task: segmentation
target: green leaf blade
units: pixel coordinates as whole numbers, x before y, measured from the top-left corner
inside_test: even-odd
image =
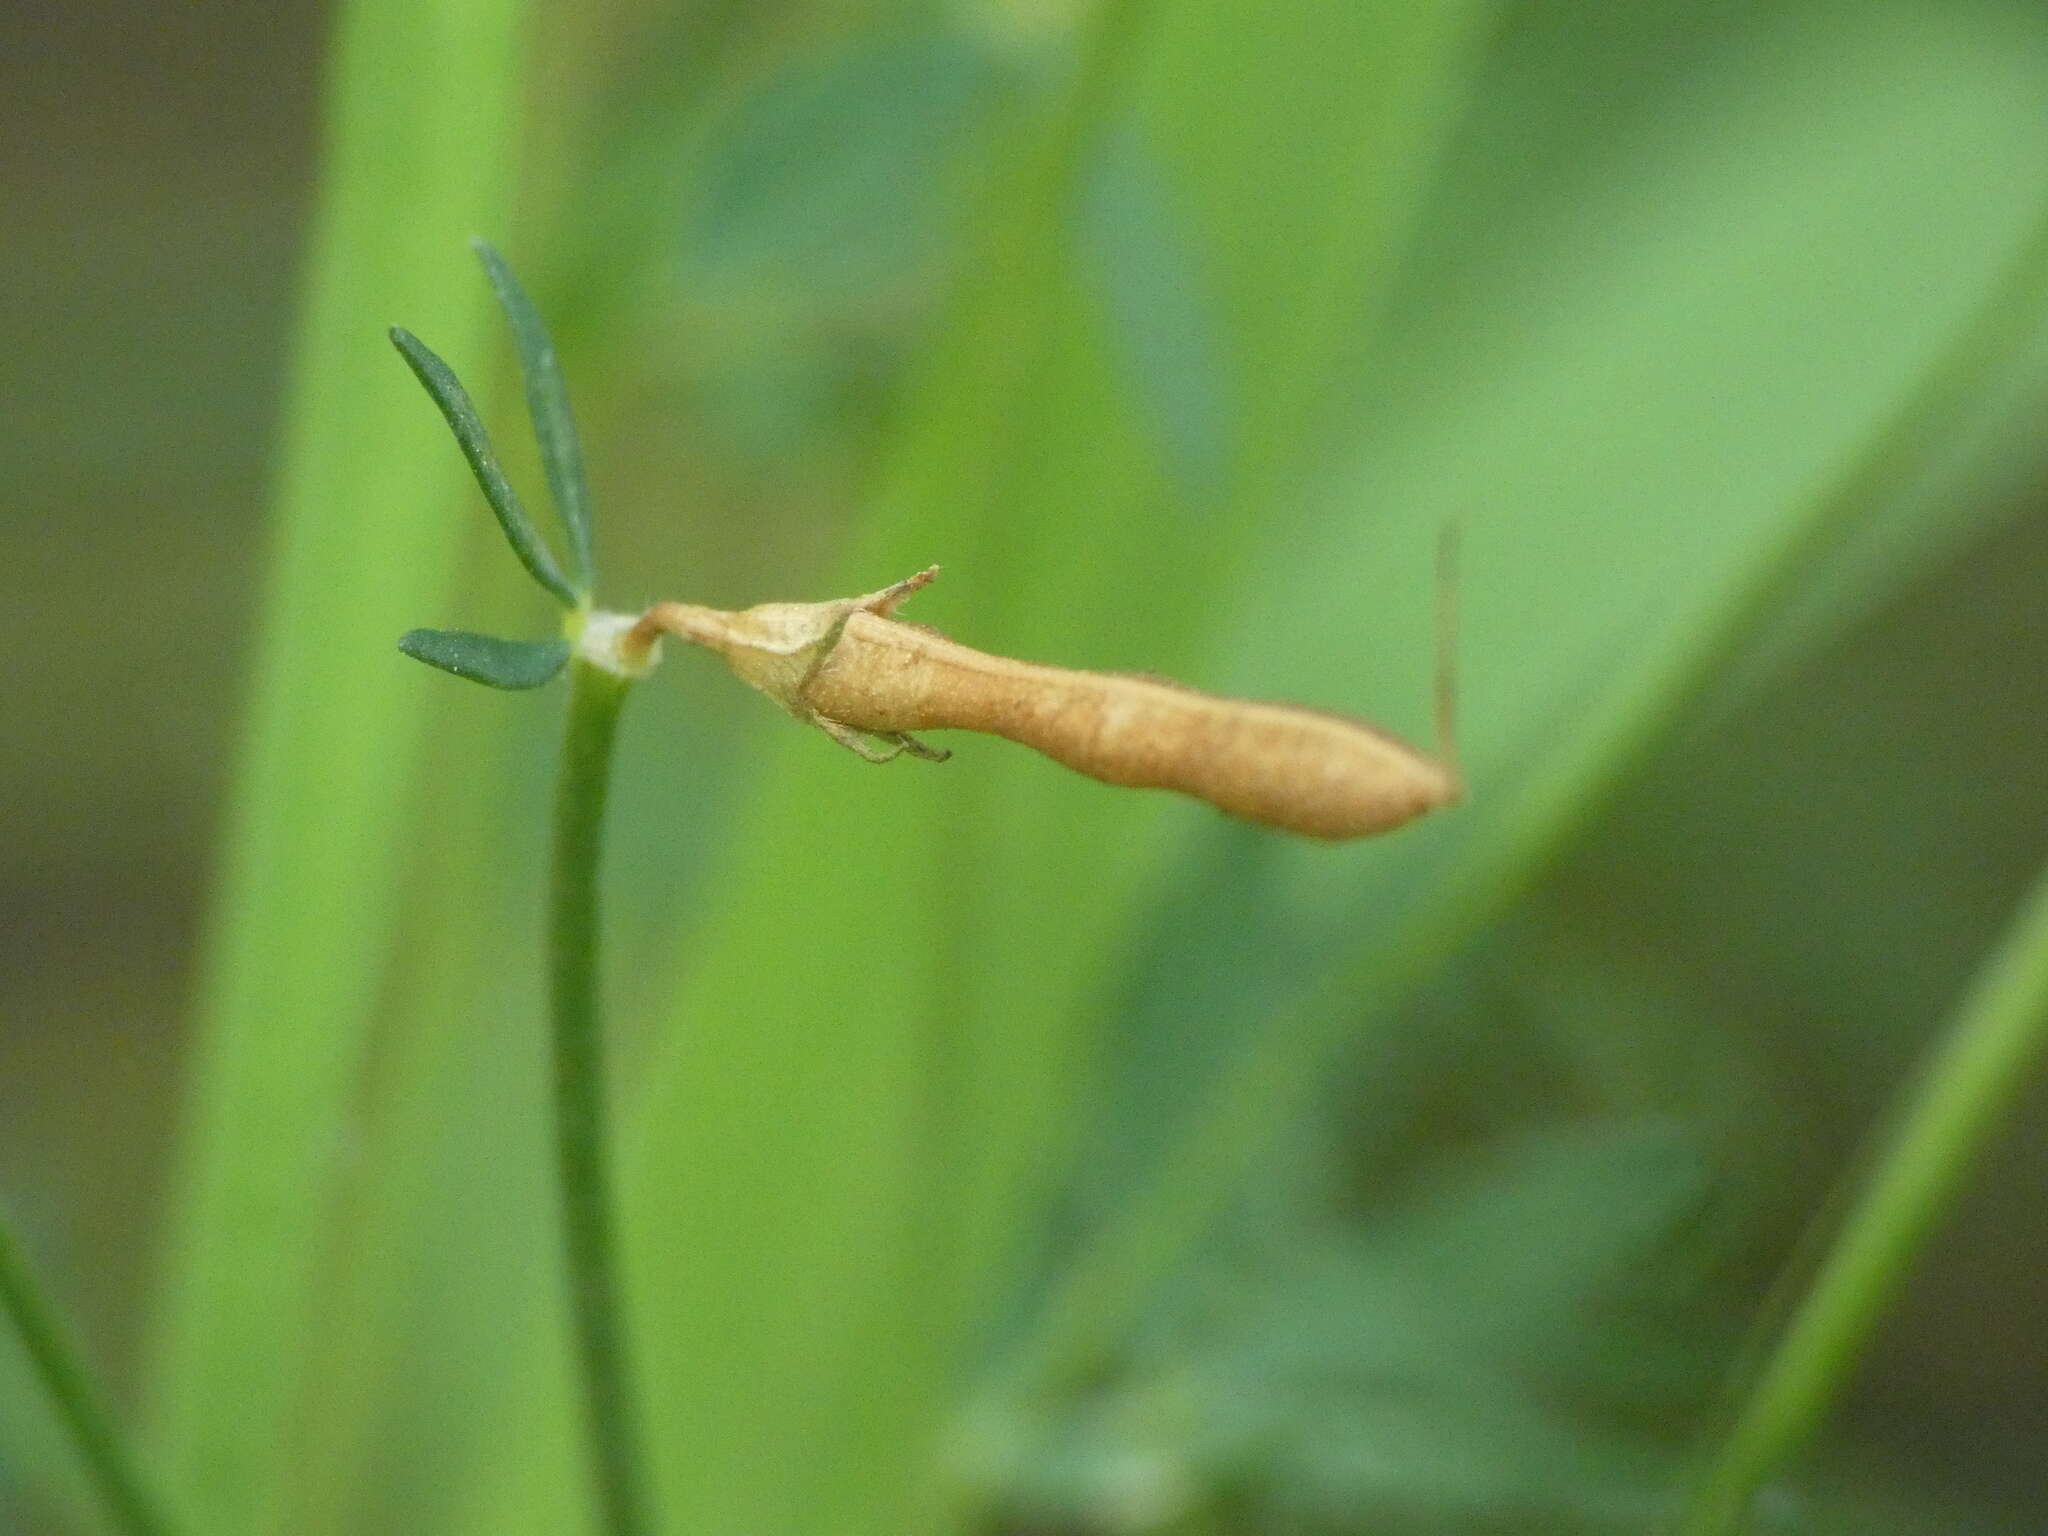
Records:
[[[535,306],[513,272],[494,247],[481,239],[472,242],[514,335],[530,416],[556,511],[567,534],[572,575],[577,588],[587,594],[593,587],[593,564],[587,486],[577,432],[558,355]]]
[[[566,607],[578,607],[585,595],[567,580],[499,465],[487,431],[466,390],[446,363],[403,327],[392,327],[390,338],[442,413],[517,558],[537,582]]]
[[[449,731],[431,690],[391,662],[391,641],[422,615],[450,611],[466,565],[462,531],[444,511],[469,478],[374,341],[384,319],[417,316],[461,356],[481,351],[496,320],[486,295],[453,254],[474,230],[508,220],[519,166],[505,147],[523,139],[529,4],[348,0],[332,12],[334,50],[325,61],[323,181],[309,234],[284,401],[265,581],[251,643],[238,760],[223,812],[205,955],[197,963],[191,1055],[176,1161],[166,1180],[142,1387],[152,1455],[174,1504],[216,1536],[328,1531],[380,1477],[366,1451],[391,1414],[334,1390],[342,1374],[329,1348],[337,1254],[379,1253],[384,1239],[352,1224],[362,1194],[354,1159],[390,979],[411,942],[406,901],[418,832],[445,819],[422,784]],[[477,730],[535,712],[485,709],[463,725]]]
[[[466,680],[505,690],[525,690],[540,687],[553,679],[565,666],[571,650],[566,640],[535,642],[512,640],[474,632],[415,629],[404,633],[397,645],[408,656]]]
[[[1682,1529],[1690,1536],[1714,1536],[1741,1530],[1755,1492],[1816,1434],[1880,1321],[1999,1131],[2048,1042],[2048,871],[2023,899],[2004,936],[1984,961],[1892,1130],[1881,1156],[1772,1354],[1746,1392],[1746,1401]]]

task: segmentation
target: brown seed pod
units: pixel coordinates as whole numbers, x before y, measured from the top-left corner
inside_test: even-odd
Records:
[[[718,651],[741,678],[872,762],[906,753],[938,761],[947,757],[911,733],[959,728],[1005,737],[1108,784],[1175,789],[1251,821],[1321,839],[1340,840],[1380,834],[1461,798],[1462,782],[1449,750],[1450,687],[1447,659],[1439,663],[1439,727],[1447,747],[1441,761],[1364,722],[1305,708],[1217,697],[1156,678],[1066,669],[989,655],[894,617],[896,607],[938,574],[935,566],[879,592],[833,602],[762,605],[733,613],[681,603],[656,604],[632,626],[625,645],[644,653],[663,632]]]

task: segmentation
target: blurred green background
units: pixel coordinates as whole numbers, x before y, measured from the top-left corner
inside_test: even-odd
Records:
[[[1602,4],[623,3],[556,10],[364,0],[353,7],[7,7],[0,67],[6,692],[0,895],[0,1195],[203,1532],[563,1531],[584,1517],[558,1319],[540,1075],[537,892],[559,696],[489,695],[410,665],[392,645],[408,624],[545,630],[383,327],[406,323],[471,381],[517,474],[538,485],[469,234],[490,235],[528,279],[564,356],[597,493],[601,601],[745,603],[871,589],[936,560],[947,573],[909,614],[983,648],[1363,713],[1426,741],[1434,538],[1458,524],[1469,805],[1381,843],[1310,849],[965,738],[951,763],[868,769],[686,654],[637,691],[623,738],[609,882],[634,1306],[669,1527],[712,1532],[1609,1532],[1668,1524],[1881,1124],[2047,855],[2048,15],[2026,0]],[[2048,1506],[2044,1095],[2032,1090],[1929,1251],[1818,1448],[1768,1493],[1758,1530],[2036,1531]],[[0,1531],[95,1528],[11,1344],[0,1345]]]

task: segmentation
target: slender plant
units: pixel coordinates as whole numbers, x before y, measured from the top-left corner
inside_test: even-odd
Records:
[[[32,1270],[10,1225],[0,1220],[0,1306],[16,1331],[28,1360],[52,1406],[78,1452],[89,1481],[105,1504],[112,1526],[128,1536],[171,1536],[179,1529],[124,1438],[82,1354]]]
[[[467,680],[505,689],[537,689],[568,668],[571,689],[554,811],[549,968],[555,1149],[570,1303],[597,1498],[609,1536],[640,1536],[652,1526],[622,1305],[610,1160],[599,972],[598,881],[604,816],[618,716],[630,684],[651,665],[652,651],[625,643],[632,620],[594,610],[589,502],[578,441],[558,360],[536,310],[509,267],[488,243],[476,248],[513,332],[542,464],[566,539],[567,563],[559,561],[507,479],[468,392],[445,363],[408,331],[394,327],[390,337],[444,416],[513,551],[530,575],[564,609],[561,635],[530,642],[462,631],[414,629],[398,642],[404,653]]]

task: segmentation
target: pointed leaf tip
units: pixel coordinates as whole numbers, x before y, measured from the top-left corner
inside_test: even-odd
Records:
[[[584,594],[565,577],[499,465],[488,434],[468,394],[448,365],[408,330],[394,326],[390,338],[443,415],[516,556],[535,580],[566,607],[578,607]]]
[[[480,238],[471,241],[513,332],[529,410],[552,498],[567,536],[572,576],[586,592],[593,584],[592,544],[587,487],[579,441],[558,356],[535,306],[508,264],[489,242]]]
[[[406,632],[398,642],[400,650],[411,657],[462,678],[501,689],[520,690],[536,688],[552,680],[568,661],[571,646],[563,639],[541,642],[518,641],[473,632],[416,629]]]

